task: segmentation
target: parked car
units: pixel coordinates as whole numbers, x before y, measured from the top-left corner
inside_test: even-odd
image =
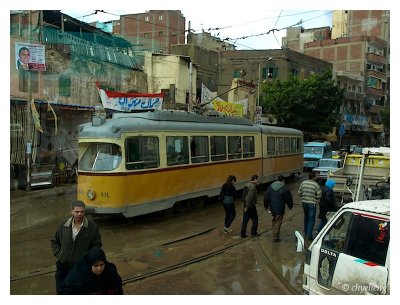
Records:
[[[342,167],[343,165],[343,159],[331,158],[324,158],[319,160],[318,165],[317,167],[312,170],[316,173],[316,181],[319,183],[324,183],[326,180],[328,176],[328,172],[331,171],[335,171]]]

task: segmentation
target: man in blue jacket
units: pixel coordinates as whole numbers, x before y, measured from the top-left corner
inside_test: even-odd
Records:
[[[291,210],[293,206],[293,201],[291,193],[285,185],[284,180],[284,176],[280,175],[277,181],[273,182],[268,188],[264,195],[264,206],[267,211],[269,209],[272,215],[273,241],[274,242],[280,242],[281,240],[279,237],[280,233],[280,229],[285,211],[285,203]]]

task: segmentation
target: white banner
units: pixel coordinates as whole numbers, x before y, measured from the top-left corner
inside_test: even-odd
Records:
[[[217,96],[217,92],[213,92],[208,89],[204,84],[202,84],[201,99],[201,104],[205,104],[206,106],[206,108],[212,108],[212,103],[209,103]]]
[[[234,102],[234,103],[243,105],[243,115],[246,115],[248,111],[248,99],[247,98],[240,101]]]
[[[129,112],[133,110],[141,110],[158,109],[162,109],[163,99],[163,93],[156,94],[142,93],[125,93],[105,90],[100,88],[96,81],[96,85],[98,88],[100,97],[104,108],[109,109],[126,112]]]

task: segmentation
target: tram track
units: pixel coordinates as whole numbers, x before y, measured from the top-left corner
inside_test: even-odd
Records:
[[[121,253],[109,245],[108,249],[110,253],[109,260],[121,267],[124,287],[129,291],[131,284],[142,287],[155,281],[144,281],[153,277],[156,282],[160,280],[159,275],[164,275],[168,277],[187,272],[196,269],[196,265],[213,258],[225,261],[223,254],[226,252],[231,253],[239,253],[243,250],[233,249],[259,237],[241,238],[237,235],[224,235],[215,225],[218,220],[221,207],[218,203],[202,207],[198,216],[210,218],[206,215],[213,215],[213,220],[208,222],[209,226],[205,226],[206,222],[202,222],[202,229],[197,225],[201,222],[192,220],[191,212],[185,211],[171,217],[156,215],[133,220],[129,219],[124,222],[95,219],[101,229],[114,239],[120,240],[119,244],[128,244]],[[45,260],[41,268],[39,264],[30,268],[15,268],[15,271],[20,270],[19,274],[14,274],[10,279],[12,293],[28,291],[22,287],[34,287],[36,282],[46,283],[43,287],[46,294],[52,294],[54,277],[50,276],[55,273],[55,262],[50,258]],[[269,250],[262,249],[261,244],[269,246],[261,237],[272,230],[268,227],[260,232],[260,244],[258,250],[254,249],[258,254],[258,260],[262,261],[266,278],[275,277],[290,290],[290,294],[298,293],[281,274],[281,267],[276,259],[271,261],[268,257]],[[11,238],[11,245],[14,246],[29,242],[41,241],[52,238],[51,234],[41,235],[46,233],[45,228],[35,226],[35,231],[19,230],[13,233],[14,237],[32,237],[30,238]],[[290,212],[285,215],[284,223],[292,221],[296,214]],[[142,242],[129,245],[130,239],[129,235]],[[43,290],[34,288],[31,293],[43,294]],[[167,228],[173,230],[168,234],[159,235],[160,231],[164,233]],[[153,238],[142,238],[148,234]],[[219,241],[214,242],[217,235]],[[105,242],[110,245],[115,243]],[[258,196],[259,202],[262,196]],[[194,223],[196,227],[191,228]],[[130,228],[128,232],[125,228]]]
[[[143,280],[170,272],[175,271],[223,254],[227,251],[259,237],[251,237],[243,239],[241,238],[228,245],[205,254],[194,258],[181,261],[177,263],[144,273],[126,277],[123,280],[123,285],[125,285]],[[267,265],[268,269],[271,269],[273,273],[293,294],[297,294],[298,292],[285,282],[285,280],[276,268],[271,262],[262,247],[260,242],[258,247],[265,264]],[[41,269],[30,274],[22,276],[17,276],[10,278],[10,283],[14,283],[19,281],[28,280],[55,273],[55,267],[52,267],[49,271],[49,267],[44,267],[42,272]],[[160,246],[166,246],[180,243],[210,232],[217,227],[211,227],[199,232],[195,233],[188,236],[184,236],[177,239],[160,243],[154,246],[149,247],[149,249],[154,249]],[[272,230],[272,227],[260,232],[260,237]],[[290,222],[295,215],[291,215],[291,216],[287,218],[282,222]],[[124,256],[123,260],[128,260],[130,259]]]
[[[223,247],[222,249],[216,250],[210,253],[169,266],[156,270],[124,279],[122,284],[125,285],[138,281],[144,280],[151,277],[160,275],[165,274],[169,272],[178,270],[222,254],[231,249],[238,246],[251,240],[260,237],[253,237],[249,238],[243,239],[228,246]],[[260,242],[258,245],[258,249],[265,263],[268,268],[282,284],[289,290],[291,294],[299,294],[299,292],[286,282],[284,278],[271,261],[262,247]],[[282,222],[291,222],[296,215],[292,215]],[[272,231],[272,227],[261,232],[260,235],[261,236],[266,233]]]

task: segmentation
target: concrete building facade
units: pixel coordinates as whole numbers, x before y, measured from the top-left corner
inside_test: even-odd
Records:
[[[89,122],[96,107],[102,107],[96,85],[96,81],[105,89],[126,92],[147,92],[147,77],[137,59],[127,55],[130,44],[124,40],[90,26],[58,11],[10,11],[10,139],[11,143],[10,162],[12,179],[21,178],[20,186],[24,184],[27,158],[25,153],[28,146],[31,153],[32,171],[39,170],[43,166],[56,166],[62,164],[63,168],[74,164],[78,156],[78,137],[77,128],[79,124]],[[44,47],[45,71],[39,71],[16,69],[17,52],[16,45],[30,44]],[[36,124],[35,120],[34,111],[37,111]]]
[[[388,144],[388,137],[384,135],[390,131],[384,129],[380,113],[382,109],[389,106],[388,93],[389,69],[387,42],[377,37],[371,36],[357,36],[353,37],[344,37],[318,42],[310,42],[305,45],[305,54],[318,58],[332,62],[334,74],[336,77],[337,85],[345,90],[346,103],[343,107],[343,123],[346,127],[345,141],[341,144],[356,144],[366,146]]]
[[[350,144],[355,144],[367,146],[372,145],[389,145],[389,129],[384,130],[382,122],[381,111],[390,107],[390,70],[390,12],[385,10],[357,11],[337,11],[333,12],[331,37],[321,35],[319,39],[310,38],[308,42],[304,38],[302,42],[300,38],[303,33],[313,32],[314,29],[304,30],[300,27],[288,29],[288,36],[282,40],[292,49],[302,49],[304,54],[320,59],[331,62],[333,69],[333,75],[339,87],[344,89],[346,101],[342,108],[343,113],[342,122],[346,131],[341,145]]]
[[[185,43],[186,29],[185,18],[179,10],[150,10],[143,13],[122,15],[121,15],[119,20],[114,22],[113,33],[131,42],[134,50],[148,51],[152,52],[169,54],[171,50],[171,45]]]

